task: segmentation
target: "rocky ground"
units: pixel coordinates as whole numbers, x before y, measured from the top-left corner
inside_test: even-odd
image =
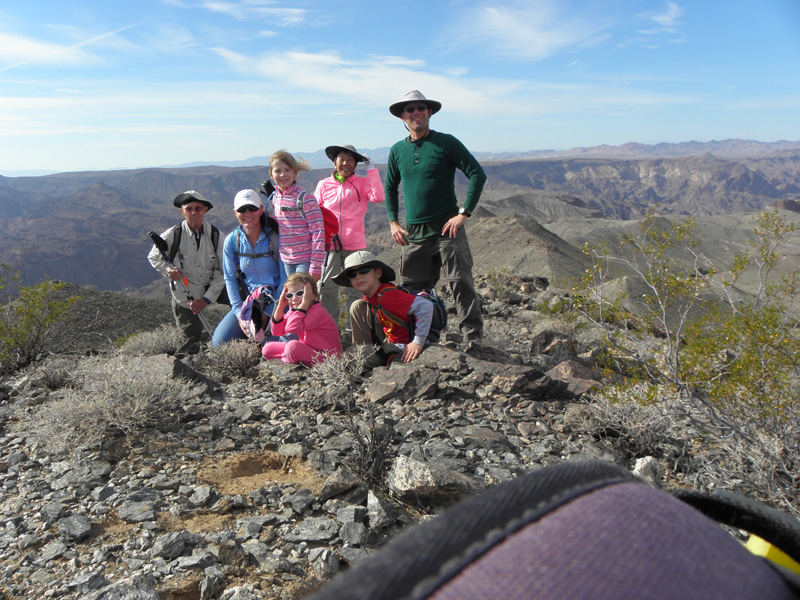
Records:
[[[145,435],[126,437],[112,432],[101,449],[75,454],[51,455],[38,435],[20,432],[18,426],[51,394],[34,370],[0,382],[0,596],[0,600],[46,598],[237,599],[298,598],[381,546],[397,532],[462,497],[534,469],[564,461],[592,458],[612,461],[633,469],[637,459],[586,431],[585,393],[601,384],[591,365],[592,335],[578,339],[547,328],[542,306],[555,306],[560,298],[540,279],[495,280],[480,280],[487,326],[484,346],[465,346],[453,335],[412,363],[379,368],[363,378],[343,376],[326,382],[302,367],[264,362],[246,377],[216,382],[199,373],[203,357],[150,356],[152,377],[189,376],[203,383],[194,397]]]

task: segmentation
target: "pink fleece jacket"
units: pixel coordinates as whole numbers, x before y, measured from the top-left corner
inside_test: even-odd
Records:
[[[332,317],[318,301],[309,307],[308,312],[291,309],[286,313],[281,321],[271,323],[271,334],[278,336],[293,333],[298,335],[299,340],[313,349],[320,352],[328,352],[335,356],[341,355],[342,347],[338,328]]]
[[[339,220],[339,236],[344,250],[361,250],[366,248],[365,225],[365,219],[368,203],[379,203],[384,202],[384,189],[377,169],[370,169],[365,177],[353,174],[341,184],[333,175],[317,183],[314,195],[322,206],[332,211]]]

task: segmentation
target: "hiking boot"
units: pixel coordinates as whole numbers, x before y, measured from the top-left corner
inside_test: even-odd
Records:
[[[400,353],[399,351],[388,352],[380,348],[368,357],[365,362],[365,369],[372,369],[376,367],[388,367],[391,363]]]

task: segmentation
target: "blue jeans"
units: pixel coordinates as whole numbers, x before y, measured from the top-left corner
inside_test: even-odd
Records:
[[[309,273],[310,267],[310,262],[293,264],[285,263],[284,261],[284,267],[287,277],[291,275],[296,272]]]
[[[242,330],[235,310],[231,309],[227,315],[222,319],[216,328],[212,337],[211,342],[211,346],[218,346],[236,339],[246,339],[246,336]],[[265,337],[265,341],[288,341],[270,334]],[[269,314],[273,311],[272,306],[268,306]]]
[[[235,309],[231,309],[227,315],[220,321],[213,334],[211,342],[211,346],[219,346],[235,339],[244,339],[246,337],[239,324]]]

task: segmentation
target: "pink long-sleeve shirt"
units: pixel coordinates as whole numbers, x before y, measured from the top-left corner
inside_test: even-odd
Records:
[[[320,276],[325,255],[324,232],[324,224],[322,214],[318,203],[314,195],[306,193],[303,204],[303,214],[297,208],[297,200],[303,189],[295,183],[284,192],[277,188],[272,197],[273,212],[280,228],[280,246],[279,253],[284,263],[295,264],[310,262],[310,274]]]

